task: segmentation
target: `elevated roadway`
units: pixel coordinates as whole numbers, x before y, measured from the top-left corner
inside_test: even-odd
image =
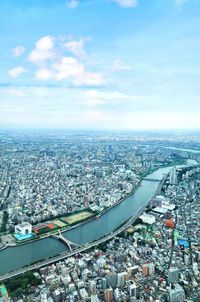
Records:
[[[78,246],[69,241],[68,239],[63,236],[61,232],[60,232],[59,236],[56,236],[57,239],[63,240],[69,247],[69,243],[77,247],[76,248],[72,250],[71,248],[69,252],[69,250],[59,255],[36,263],[14,271],[0,276],[0,281],[25,273],[25,272],[40,268],[65,259],[72,256],[85,251],[113,238],[129,227],[142,213],[152,198],[150,198],[143,206],[120,227],[118,229],[106,236],[96,240],[90,243],[87,243],[81,246]],[[163,178],[159,184],[154,196],[160,194],[162,187],[165,182],[167,178],[169,173],[163,177]]]
[[[141,214],[146,207],[150,200],[148,200],[145,205],[138,210],[134,215],[134,216],[130,217],[128,221],[122,226],[115,231],[108,235],[90,243],[87,243],[73,250],[65,252],[65,253],[59,255],[39,262],[35,264],[30,265],[18,270],[5,274],[0,276],[0,281],[25,273],[25,272],[40,268],[65,259],[72,256],[85,251],[98,245],[106,241],[111,239],[119,234],[130,226]],[[59,236],[58,237],[60,240]]]
[[[53,235],[52,237],[60,240],[64,242],[68,247],[71,252],[72,250],[72,246],[80,247],[81,246],[77,244],[68,240],[67,238],[63,236],[60,230],[59,229],[58,235]]]

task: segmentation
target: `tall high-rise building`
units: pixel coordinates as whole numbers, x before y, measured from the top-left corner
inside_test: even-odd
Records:
[[[148,269],[149,275],[153,275],[155,272],[155,267],[154,263],[149,263],[148,265]]]
[[[147,276],[149,271],[149,267],[148,264],[143,264],[142,267],[142,274],[146,277]]]
[[[177,180],[176,167],[172,168],[170,171],[169,180],[171,185],[176,185],[177,184]]]
[[[139,291],[139,287],[134,283],[130,285],[129,284],[128,291],[129,289],[129,293],[130,299],[132,297],[136,297],[137,299]]]
[[[118,273],[118,277],[117,284],[118,287],[123,287],[125,282],[125,280],[126,272],[120,272],[122,273]]]
[[[168,282],[170,283],[174,283],[178,282],[179,278],[179,269],[175,268],[170,268],[168,272]]]
[[[110,287],[115,288],[117,284],[118,275],[116,273],[112,272],[108,274],[107,277],[108,287]]]
[[[105,302],[112,302],[113,300],[113,289],[111,288],[107,289],[104,291],[104,298]]]
[[[179,284],[175,284],[172,288],[170,288],[168,292],[169,296],[169,301],[172,302],[181,302],[185,301],[185,294],[184,290]]]
[[[114,291],[114,295],[115,301],[121,301],[120,296],[120,292],[119,288],[116,288]]]
[[[107,279],[106,278],[103,278],[101,279],[102,283],[102,287],[104,291],[107,287]]]
[[[99,302],[100,301],[97,295],[98,294],[92,294],[91,297],[90,301],[93,302]]]
[[[93,280],[89,280],[88,288],[90,292],[91,293],[95,293],[96,291],[96,282]]]

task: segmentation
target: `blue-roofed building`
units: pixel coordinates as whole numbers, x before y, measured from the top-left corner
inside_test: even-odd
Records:
[[[189,248],[189,242],[187,240],[183,239],[178,239],[178,244],[179,246],[183,246],[185,248]]]
[[[23,240],[29,239],[33,237],[35,235],[32,232],[32,226],[31,224],[27,222],[24,222],[15,226],[15,233],[14,235],[16,239],[20,241]]]

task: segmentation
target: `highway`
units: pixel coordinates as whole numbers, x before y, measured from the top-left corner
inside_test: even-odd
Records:
[[[35,264],[30,265],[23,268],[0,276],[0,281],[25,273],[25,272],[40,268],[62,260],[64,259],[72,256],[85,251],[98,245],[106,241],[111,239],[129,227],[142,213],[152,198],[150,198],[130,219],[123,225],[115,231],[106,236],[94,241],[90,243],[87,243],[82,246],[75,249],[71,251],[68,251],[64,253],[59,255],[39,262]],[[154,196],[160,194],[161,189],[168,175],[167,173],[163,178],[159,184]]]
[[[111,239],[120,233],[133,223],[143,210],[143,208],[142,208],[121,227],[107,236],[106,236],[95,241],[91,243],[87,243],[81,247],[65,253],[45,260],[29,266],[23,268],[7,274],[0,276],[0,281],[2,281],[8,278],[10,278],[26,272],[26,271],[30,271],[36,269],[38,269],[44,266],[51,264],[51,263],[59,261],[72,256],[78,253],[80,253],[86,251],[86,250],[96,246],[97,245]]]

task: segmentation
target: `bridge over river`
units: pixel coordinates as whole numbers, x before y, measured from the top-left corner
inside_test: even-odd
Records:
[[[22,245],[6,248],[0,251],[0,280],[19,274],[31,269],[38,268],[51,263],[65,258],[88,249],[115,236],[134,221],[139,216],[154,194],[159,194],[162,184],[162,180],[172,167],[167,167],[165,168],[161,168],[149,175],[150,179],[156,179],[159,181],[151,181],[144,179],[134,193],[115,206],[110,209],[97,219],[91,220],[82,224],[80,224],[64,232],[55,239],[51,237],[31,241]],[[66,250],[66,246],[69,243],[71,247]],[[119,226],[123,226],[120,229],[116,230]]]
[[[61,231],[59,229],[58,235],[52,235],[52,237],[58,239],[62,241],[66,244],[70,251],[72,251],[72,246],[79,247],[80,247],[80,245],[72,242],[62,235]]]
[[[145,178],[145,180],[149,181],[152,182],[150,181],[155,182],[159,182],[160,180],[156,178]]]

